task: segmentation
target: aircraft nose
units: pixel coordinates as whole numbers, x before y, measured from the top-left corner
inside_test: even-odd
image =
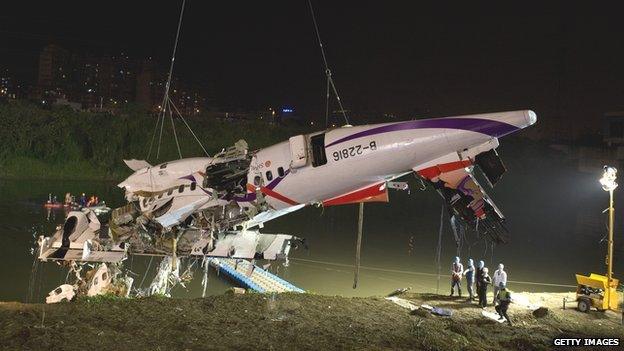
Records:
[[[490,119],[507,124],[516,128],[521,129],[531,126],[537,122],[537,116],[535,112],[531,110],[520,110],[518,111],[513,111],[497,113],[490,114],[486,115],[486,119]]]
[[[530,126],[536,123],[537,121],[537,116],[535,112],[531,110],[526,110],[525,112],[525,116],[528,124],[525,126]]]

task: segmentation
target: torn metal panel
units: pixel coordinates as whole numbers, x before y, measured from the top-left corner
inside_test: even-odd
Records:
[[[112,279],[112,275],[105,263],[101,263],[95,273],[88,284],[87,296],[93,296],[98,295],[104,293],[111,283]]]
[[[156,274],[146,293],[147,296],[159,295],[170,296],[170,289],[180,281],[180,276],[179,272],[180,266],[180,259],[169,256],[164,256],[160,263]]]
[[[72,301],[76,295],[75,289],[73,285],[67,284],[63,284],[58,287],[50,292],[46,298],[46,304],[58,303],[64,301]]]

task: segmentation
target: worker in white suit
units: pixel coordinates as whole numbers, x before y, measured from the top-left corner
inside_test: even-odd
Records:
[[[498,268],[494,273],[492,277],[494,290],[494,295],[493,304],[495,304],[497,299],[498,293],[500,290],[501,283],[505,286],[507,285],[507,272],[504,271],[504,266],[501,262],[498,266]]]

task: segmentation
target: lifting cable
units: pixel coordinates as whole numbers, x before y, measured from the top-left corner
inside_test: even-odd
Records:
[[[391,273],[435,277],[437,277],[437,274],[433,273],[422,272],[407,270],[390,269],[373,266],[365,266],[363,265],[359,267],[363,270],[366,270]],[[334,262],[291,257],[290,260],[296,262],[303,262],[317,264],[322,265],[326,265],[349,268],[354,268],[354,265]],[[567,288],[576,288],[576,285],[572,285],[552,283],[544,282],[522,281],[508,280],[509,283],[522,284],[528,285],[543,286]]]
[[[204,153],[209,156],[205,148],[199,139],[173,102],[169,95],[177,48],[179,40],[185,7],[186,0],[183,0],[179,18],[170,66],[165,86],[165,90],[161,105],[161,110],[158,115],[151,140],[149,149],[146,160],[147,158],[148,160],[151,155],[156,134],[160,123],[160,128],[156,155],[156,159],[158,159],[160,155],[160,151],[164,126],[164,121],[168,111],[171,123],[175,141],[179,157],[182,158],[181,150],[174,122],[173,110],[175,109],[175,113],[183,122],[201,148]]]
[[[347,125],[350,124],[338,93],[332,77],[332,74],[327,61],[325,52],[320,35],[314,11],[311,1],[312,0],[308,0],[308,2],[315,30],[323,60],[325,68],[325,72],[327,81],[326,102],[326,127],[328,123],[329,113],[329,105],[330,85],[335,96],[342,114],[344,118]]]
[[[160,127],[159,140],[157,150],[156,159],[159,158],[164,122],[166,115],[167,108],[169,97],[169,93],[171,80],[175,61],[175,57],[182,23],[186,0],[183,0],[178,23],[171,61],[166,83],[165,86],[165,90],[162,101],[161,106],[161,111],[157,120],[156,124],[160,123]],[[151,154],[153,144],[153,140],[155,135],[153,135],[152,140],[148,154],[148,159]]]
[[[186,120],[173,102],[174,101],[169,101],[171,106],[174,108],[177,114],[183,122],[194,138],[199,145],[206,156],[210,156],[203,145]]]
[[[436,293],[439,293],[440,282],[441,268],[441,253],[443,228],[444,219],[445,207],[444,202],[441,209],[440,222],[440,224],[438,236],[438,241],[436,253],[437,280],[436,291]]]

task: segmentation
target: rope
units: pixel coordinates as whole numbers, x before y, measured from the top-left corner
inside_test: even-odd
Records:
[[[151,155],[152,150],[156,134],[160,120],[161,114],[160,116],[160,112],[159,111],[158,117],[155,124],[154,129],[151,140],[149,148],[146,159],[149,159]]]
[[[384,272],[391,273],[395,273],[411,275],[417,275],[424,276],[437,277],[437,274],[428,273],[424,272],[410,271],[391,269],[369,266],[360,266],[361,269]],[[544,286],[557,287],[572,288],[576,288],[576,285],[571,285],[551,283],[541,282],[521,281],[509,280],[507,281],[511,283]],[[313,260],[300,258],[290,258],[290,260],[304,262],[312,263],[335,266],[340,267],[352,268],[355,266],[348,264],[344,264],[326,261]]]
[[[146,270],[142,279],[139,285],[139,288],[142,288],[147,275],[151,267],[154,256],[151,256]]]
[[[326,95],[326,102],[325,121],[325,125],[326,129],[328,127],[329,113],[329,108],[330,90],[330,82],[331,81],[327,80]]]
[[[172,110],[169,106],[169,114],[173,132],[180,160],[181,158],[182,160],[182,155],[180,147],[174,122],[172,111]]]
[[[311,13],[315,30],[323,60],[324,63],[327,80],[328,89],[330,84],[335,95],[346,124],[350,124],[349,123],[348,119],[335,85],[333,81],[331,70],[329,68],[321,38],[311,0],[308,0],[308,3]],[[327,123],[328,106],[329,102],[327,100],[326,117],[326,125]]]
[[[353,289],[357,288],[359,277],[359,272],[361,253],[362,236],[363,228],[364,206],[364,202],[360,202],[359,205],[358,228],[356,247],[355,267]]]
[[[166,84],[165,87],[165,91],[162,102],[162,118],[158,145],[156,159],[159,158],[161,142],[162,142],[162,135],[164,123],[165,118],[169,100],[169,95],[170,87],[177,49],[181,28],[185,6],[186,0],[183,0],[178,23],[171,61]],[[180,150],[178,150],[180,154],[180,159],[181,157]],[[150,148],[150,154],[151,152],[151,146]],[[175,128],[174,133],[175,135]]]
[[[208,157],[210,156],[201,142],[192,129],[183,116],[180,112],[175,104],[171,101],[170,100],[171,107],[172,105],[177,114],[183,122],[192,135],[200,146],[203,151]]]
[[[436,254],[437,274],[437,280],[436,293],[439,293],[440,282],[441,268],[441,253],[442,239],[443,229],[444,217],[445,207],[443,203],[441,210],[440,221],[439,233],[438,238],[438,242]]]
[[[165,117],[166,111],[166,106],[164,106],[164,103],[166,103],[166,101],[167,100],[163,99],[164,102],[163,105],[163,109],[161,121],[160,132],[157,150],[156,159],[159,159],[160,149],[161,145],[162,137],[163,130]],[[167,90],[166,95],[168,95],[168,88],[165,90]]]

